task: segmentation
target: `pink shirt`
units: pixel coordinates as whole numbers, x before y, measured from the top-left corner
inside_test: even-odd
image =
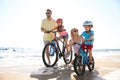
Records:
[[[60,36],[66,36],[68,33],[65,31],[61,31],[63,32],[59,32]]]
[[[68,34],[67,31],[63,31],[58,33],[60,34],[58,35],[62,36],[66,36]],[[64,28],[64,26],[59,26],[58,30],[63,30]]]

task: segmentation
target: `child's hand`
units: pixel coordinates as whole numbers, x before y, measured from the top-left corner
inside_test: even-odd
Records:
[[[93,40],[85,40],[85,42],[88,42]]]

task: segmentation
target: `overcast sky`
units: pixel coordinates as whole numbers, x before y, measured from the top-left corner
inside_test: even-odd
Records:
[[[41,47],[43,44],[43,34],[44,33],[40,32],[41,23],[42,19],[46,18],[46,17],[45,13],[48,8],[52,10],[53,12],[52,17],[55,19],[59,18],[63,18],[65,27],[68,31],[70,34],[70,30],[75,27],[79,29],[79,33],[81,34],[84,29],[82,25],[85,20],[90,20],[92,21],[94,25],[93,29],[95,33],[95,38],[94,47],[95,49],[108,48],[120,48],[120,0],[0,0],[0,47],[20,47],[37,48],[41,48]]]

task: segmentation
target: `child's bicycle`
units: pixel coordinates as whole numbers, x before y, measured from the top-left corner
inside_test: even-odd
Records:
[[[52,67],[57,63],[58,59],[59,58],[63,57],[65,63],[68,64],[71,62],[72,58],[72,52],[70,52],[68,57],[66,57],[67,49],[66,51],[65,40],[64,39],[60,39],[56,36],[57,32],[60,32],[58,31],[52,31],[50,32],[55,33],[55,39],[50,42],[51,43],[46,44],[43,50],[42,56],[43,62],[46,67]],[[62,48],[60,47],[61,45],[58,43],[61,42],[62,43]],[[48,49],[48,51],[46,54],[46,50]]]
[[[89,62],[89,57],[87,49],[86,50],[86,47],[84,51],[81,47],[80,49],[80,55],[76,55],[74,61],[74,69],[75,73],[79,76],[84,74],[85,73],[85,69],[86,65],[87,65],[90,72],[93,70],[94,70],[94,66],[95,64],[93,56],[92,59],[93,61],[90,65]]]

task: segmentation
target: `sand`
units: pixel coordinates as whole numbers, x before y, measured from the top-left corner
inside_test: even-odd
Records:
[[[58,66],[59,68],[55,70],[48,70],[52,72],[51,74],[49,71],[49,74],[43,74],[45,73],[41,74],[43,67],[42,68],[39,66],[27,66],[11,67],[0,67],[0,80],[120,80],[120,55],[110,55],[108,56],[103,56],[99,58],[95,57],[95,70],[93,72],[89,72],[86,67],[86,69],[85,74],[82,76],[77,76],[74,71],[73,68],[74,67],[70,64],[68,65],[64,65],[64,62],[63,64]]]

